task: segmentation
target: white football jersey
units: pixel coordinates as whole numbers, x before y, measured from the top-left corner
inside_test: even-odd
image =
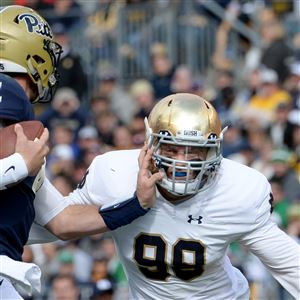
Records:
[[[209,189],[196,195],[190,199],[175,205],[167,201],[158,193],[155,206],[144,216],[137,219],[130,224],[119,228],[112,232],[118,252],[128,277],[130,290],[130,299],[237,299],[247,299],[248,291],[247,281],[239,271],[232,266],[226,255],[229,244],[234,241],[242,243],[258,256],[269,269],[275,278],[296,298],[299,294],[299,247],[293,240],[281,231],[277,227],[270,219],[270,214],[272,197],[269,183],[263,175],[255,170],[223,158],[215,185]],[[69,203],[80,204],[110,205],[132,197],[136,189],[139,150],[112,151],[95,158],[79,188],[68,197]]]

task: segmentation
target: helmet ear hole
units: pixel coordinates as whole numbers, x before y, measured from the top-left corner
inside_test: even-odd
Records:
[[[19,24],[19,15],[17,15],[14,19],[13,21],[17,24]]]
[[[45,63],[45,60],[39,56],[38,55],[34,55],[33,58],[36,62],[37,64],[41,64]]]

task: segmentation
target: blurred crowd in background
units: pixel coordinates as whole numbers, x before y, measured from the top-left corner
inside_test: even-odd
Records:
[[[51,181],[63,195],[67,195],[76,187],[94,157],[111,150],[138,148],[144,144],[144,118],[159,100],[172,93],[185,92],[198,94],[212,103],[220,115],[223,127],[228,126],[224,142],[224,156],[259,170],[268,178],[272,186],[274,199],[273,220],[287,233],[300,242],[300,1],[296,0],[239,0],[19,0],[8,0],[6,4],[18,4],[31,6],[47,19],[64,51],[59,68],[61,75],[60,87],[49,105],[35,105],[37,116],[50,131],[50,152],[47,162],[47,174]],[[43,275],[43,294],[32,299],[82,299],[104,299],[127,300],[127,280],[114,248],[114,244],[109,234],[104,234],[70,242],[63,242],[25,247],[24,260],[29,262],[33,261],[41,267]],[[245,274],[249,281],[253,299],[272,300],[291,299],[274,280],[256,258],[236,244],[232,244],[229,251],[232,262]],[[233,181],[239,174],[232,174]]]

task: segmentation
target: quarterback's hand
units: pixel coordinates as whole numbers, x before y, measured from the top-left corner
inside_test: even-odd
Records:
[[[34,141],[28,140],[25,134],[21,125],[17,124],[15,126],[15,132],[17,136],[16,141],[15,152],[20,154],[23,158],[27,167],[29,176],[34,176],[38,173],[45,161],[45,158],[49,151],[47,144],[49,137],[49,131],[45,128],[40,138]]]
[[[161,180],[164,176],[164,172],[159,172],[152,174],[149,171],[149,165],[151,161],[154,149],[148,149],[148,145],[144,145],[144,147],[142,148],[138,158],[139,168],[137,183],[137,188],[136,193],[139,200],[140,204],[143,208],[148,208],[152,207],[155,203],[156,199],[156,182]]]

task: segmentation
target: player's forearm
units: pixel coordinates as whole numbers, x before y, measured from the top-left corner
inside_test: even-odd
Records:
[[[12,155],[7,157],[0,160],[0,189],[3,189],[7,187],[11,184],[17,183],[19,181],[23,179],[28,176],[28,171],[24,160],[20,154],[16,153]]]
[[[45,227],[60,239],[67,240],[76,239],[84,236],[102,233],[108,230],[102,218],[99,214],[99,208],[95,206],[91,205],[70,205],[50,221]]]

